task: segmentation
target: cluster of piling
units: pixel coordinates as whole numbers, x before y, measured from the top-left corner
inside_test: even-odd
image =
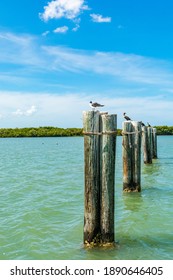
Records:
[[[143,158],[144,164],[152,164],[153,159],[157,157],[157,133],[156,128],[149,126],[144,126],[141,122],[135,121],[124,121],[123,124],[123,131],[122,129],[123,140],[122,144],[123,150],[122,155],[123,153],[123,190],[127,192],[141,192],[141,146],[143,151]]]
[[[117,120],[117,115],[115,114],[102,113],[93,110],[83,112],[84,145],[85,177],[85,187],[84,232],[84,244],[88,246],[97,245],[110,245],[115,243],[114,230],[114,207],[115,163]],[[152,164],[153,159],[157,158],[157,133],[156,128],[143,125],[140,121],[123,121],[122,138],[123,175],[123,192],[141,192],[141,151],[143,151],[143,160],[144,164]]]

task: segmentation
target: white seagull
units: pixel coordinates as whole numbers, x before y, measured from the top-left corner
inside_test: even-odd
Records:
[[[99,104],[100,103],[90,101],[90,104],[89,104],[91,108],[95,109],[95,108],[99,107],[103,107],[105,105]]]

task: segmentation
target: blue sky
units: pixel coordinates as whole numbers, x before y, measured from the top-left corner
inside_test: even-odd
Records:
[[[90,0],[43,0],[9,0],[0,0],[0,7],[0,127],[27,127],[36,126],[82,127],[82,110],[90,110],[88,104],[90,100],[105,104],[105,110],[118,115],[118,127],[121,127],[123,119],[121,114],[125,111],[134,120],[141,120],[145,122],[149,122],[153,125],[173,125],[172,111],[173,105],[173,22],[172,18],[173,4],[172,0],[147,0],[143,1],[135,0],[110,0],[106,1]]]

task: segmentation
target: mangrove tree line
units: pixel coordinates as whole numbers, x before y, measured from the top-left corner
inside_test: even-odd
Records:
[[[36,128],[37,127],[23,128],[1,128],[0,131],[0,138],[15,137],[54,137],[73,136],[83,136],[83,129],[81,128],[61,128],[55,127],[48,126],[44,127],[40,127]],[[160,135],[173,135],[173,126],[155,126],[157,129],[157,134]],[[121,135],[122,130],[121,129],[117,129],[117,136]]]

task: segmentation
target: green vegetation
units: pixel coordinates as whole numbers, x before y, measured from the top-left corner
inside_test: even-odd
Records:
[[[122,134],[122,129],[117,129],[117,136],[121,136]]]
[[[52,137],[71,136],[83,136],[83,129],[79,128],[69,128],[63,129],[65,128],[52,127],[46,126],[48,127],[41,127],[37,128],[33,127],[29,128],[13,128],[15,129],[9,128],[1,128],[0,131],[0,138],[15,137]],[[160,135],[173,135],[173,126],[155,126],[157,129],[157,134]],[[122,131],[121,129],[117,129],[117,135],[120,136]]]
[[[155,126],[155,127],[157,130],[157,134],[160,135],[173,135],[173,126]]]
[[[13,128],[15,129],[9,128],[1,128],[0,131],[0,136],[1,138],[14,137],[52,137],[71,136],[79,136],[83,135],[82,133],[82,129],[76,128],[69,128],[63,129],[65,128],[49,127],[40,127],[38,128],[33,127],[29,128]]]

